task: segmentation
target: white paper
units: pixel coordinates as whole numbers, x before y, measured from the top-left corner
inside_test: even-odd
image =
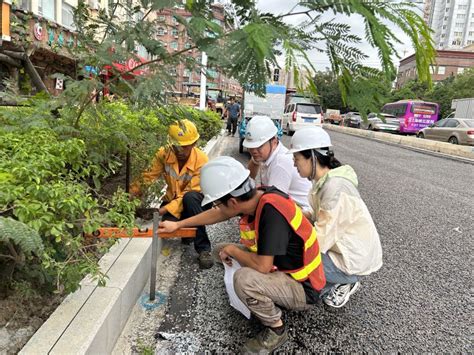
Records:
[[[226,290],[229,296],[230,304],[231,306],[240,312],[248,319],[250,319],[251,312],[247,306],[240,300],[236,294],[234,289],[233,278],[234,274],[237,270],[241,268],[240,264],[236,260],[232,259],[232,266],[229,266],[225,263],[223,263],[225,268],[224,283],[225,281]]]

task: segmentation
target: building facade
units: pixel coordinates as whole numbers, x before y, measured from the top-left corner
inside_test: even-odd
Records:
[[[26,95],[30,95],[42,90],[46,90],[55,96],[64,90],[64,82],[57,74],[76,78],[77,64],[71,50],[78,45],[73,20],[73,12],[78,0],[21,0],[13,3],[7,3],[8,11],[4,11],[5,2],[2,3],[2,14],[1,18],[2,26],[0,52],[0,78],[4,79],[8,78],[17,83],[21,93]],[[96,12],[102,7],[106,8],[108,4],[107,0],[89,0],[88,4],[92,12]],[[0,82],[0,90],[5,89]]]
[[[434,83],[441,81],[451,76],[454,76],[460,74],[465,70],[474,67],[474,45],[470,45],[462,50],[438,50],[435,60],[435,65],[431,66],[430,70],[432,77]],[[402,87],[407,81],[416,79],[418,78],[416,67],[415,55],[413,54],[401,60],[398,72],[396,84],[396,88]]]
[[[187,55],[194,58],[199,64],[201,61],[202,53],[195,49],[188,36],[183,25],[178,22],[176,16],[179,16],[189,20],[191,13],[185,10],[183,6],[171,9],[164,9],[156,13],[156,18],[160,24],[157,30],[158,39],[160,40],[170,53],[187,50]],[[190,70],[183,62],[171,70],[171,74],[175,80],[175,93],[181,95],[192,94],[199,95],[199,89],[201,74],[201,69]],[[228,96],[241,96],[242,90],[237,80],[228,77],[216,68],[208,67],[206,72],[207,80],[207,87],[210,89],[221,90]],[[225,20],[225,13],[223,4],[216,2],[211,5],[212,12],[214,17],[213,21],[225,29],[226,25]]]
[[[474,0],[425,0],[424,14],[424,18],[428,25],[433,31],[432,36],[437,49],[460,49],[466,46],[474,43]]]

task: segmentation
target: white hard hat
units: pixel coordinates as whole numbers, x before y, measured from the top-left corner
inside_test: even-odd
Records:
[[[329,134],[324,130],[320,127],[312,127],[304,128],[300,129],[295,132],[291,140],[291,144],[288,153],[293,153],[313,149],[327,148],[332,146]],[[322,154],[326,155],[326,151],[321,151]]]
[[[259,147],[277,135],[278,130],[273,122],[270,117],[266,116],[254,116],[248,123],[246,129],[245,135],[245,139],[242,145],[247,148],[255,148]]]
[[[233,158],[226,156],[220,156],[210,161],[201,168],[201,176],[200,180],[201,192],[203,193],[204,197],[201,204],[203,206],[220,198],[228,194],[233,191],[249,177],[250,171],[247,169],[239,162]]]

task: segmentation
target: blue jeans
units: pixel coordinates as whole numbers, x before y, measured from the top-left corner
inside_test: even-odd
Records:
[[[351,284],[357,282],[360,278],[356,275],[347,275],[336,266],[331,259],[328,254],[321,253],[324,271],[326,279],[326,286],[321,290],[320,295],[323,296],[327,293],[337,284]]]

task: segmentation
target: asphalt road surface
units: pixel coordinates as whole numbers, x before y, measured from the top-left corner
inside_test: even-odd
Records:
[[[381,237],[384,254],[384,266],[380,271],[363,279],[361,288],[343,308],[336,310],[320,304],[305,312],[284,312],[284,320],[289,330],[290,339],[280,350],[284,352],[472,352],[472,304],[471,300],[472,278],[471,254],[474,231],[474,165],[426,154],[366,139],[329,131],[335,148],[335,155],[343,163],[352,165],[359,177],[359,189],[374,219]],[[247,320],[228,305],[223,282],[223,268],[215,265],[211,270],[199,271],[195,262],[183,261],[182,271],[169,297],[170,301],[165,319],[156,333],[157,344],[156,351],[186,351],[237,352],[245,340],[260,330],[262,326],[255,320]],[[238,241],[237,219],[209,227],[211,242]],[[221,145],[221,155],[231,155],[244,162],[248,159],[247,155],[238,153],[238,138],[227,137]],[[196,257],[190,247],[183,259]],[[289,137],[283,136],[283,142],[288,145]]]

